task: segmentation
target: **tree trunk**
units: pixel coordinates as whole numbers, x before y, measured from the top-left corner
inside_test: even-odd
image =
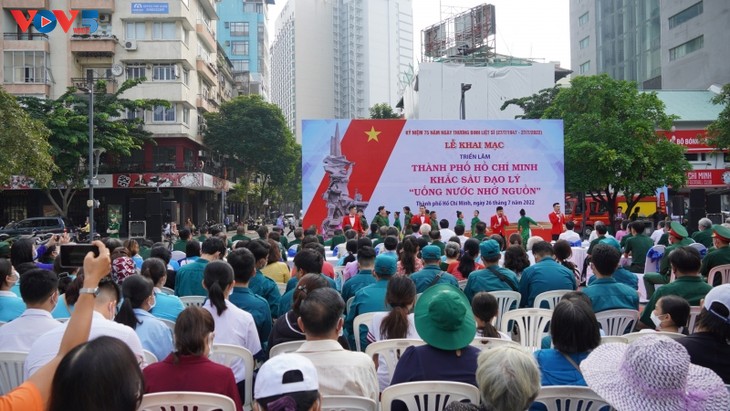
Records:
[[[67,218],[69,206],[78,190],[69,186],[64,189],[56,189],[61,197],[60,202],[55,199],[51,190],[52,189],[44,189],[44,192],[49,200],[56,210],[61,217]]]

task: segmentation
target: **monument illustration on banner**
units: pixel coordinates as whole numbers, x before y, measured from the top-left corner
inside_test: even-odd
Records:
[[[342,154],[339,130],[339,125],[336,126],[334,135],[330,137],[330,153],[323,161],[325,171],[329,177],[329,184],[327,190],[323,193],[323,197],[326,202],[327,211],[327,217],[323,220],[321,228],[324,237],[327,238],[334,236],[334,230],[341,227],[344,216],[348,214],[348,208],[352,205],[363,209],[368,206],[368,201],[362,201],[362,196],[355,190],[354,198],[350,197],[348,185],[350,177],[355,167],[355,163],[350,161]]]

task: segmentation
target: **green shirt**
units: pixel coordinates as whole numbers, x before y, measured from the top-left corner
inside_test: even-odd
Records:
[[[413,214],[409,212],[404,215],[405,234],[412,234],[413,232],[411,226],[411,221],[413,217]]]
[[[251,239],[245,235],[241,235],[237,234],[231,238],[232,243],[234,241],[238,241],[243,240],[250,241]]]
[[[632,258],[631,267],[635,269],[641,269],[643,273],[647,252],[654,246],[654,242],[648,237],[642,234],[638,234],[627,241],[625,251],[626,254],[631,254]]]
[[[712,235],[712,229],[707,229],[693,233],[691,237],[695,242],[700,243],[704,245],[708,248],[713,246]]]
[[[208,237],[204,235],[202,235],[198,237],[197,240],[202,244]]]
[[[644,309],[640,321],[653,329],[655,327],[650,317],[656,305],[657,300],[666,295],[677,295],[687,300],[691,306],[699,306],[699,303],[712,288],[712,286],[708,284],[699,276],[681,276],[674,281],[658,288],[652,296]]]
[[[395,217],[394,219],[393,226],[397,228],[398,228],[399,232],[402,231],[402,228],[399,217]]]
[[[379,214],[373,219],[373,223],[378,225],[376,226],[380,227],[385,226],[389,226],[389,224],[388,217]]]
[[[518,219],[517,226],[517,228],[521,235],[524,236],[528,233],[529,233],[530,228],[530,224],[537,225],[539,224],[536,222],[531,218],[527,216],[523,216]]]
[[[187,240],[184,240],[180,239],[174,243],[173,248],[174,251],[180,251],[185,252],[186,250]]]
[[[472,233],[476,231],[475,227],[477,223],[481,222],[480,221],[479,217],[473,217],[471,221],[471,231]]]
[[[679,247],[690,245],[695,242],[690,238],[684,238],[679,242],[671,245],[665,248],[664,254],[660,262],[660,266],[659,273],[665,276],[669,276],[671,273],[671,266],[669,262],[669,254],[675,249]]]
[[[455,225],[456,227],[456,225],[460,225],[465,226],[463,219],[459,218],[457,218]]]
[[[625,249],[627,243],[629,239],[633,237],[633,235],[629,233],[630,234],[627,234],[621,238],[620,245],[622,249]]]
[[[207,291],[202,285],[204,275],[204,271],[208,263],[208,260],[200,258],[193,262],[182,266],[177,272],[175,279],[175,295],[180,297],[185,296],[207,296]]]
[[[717,266],[721,265],[730,264],[730,246],[726,246],[715,250],[707,254],[702,261],[702,266],[700,271],[703,277],[707,278],[711,269]]]

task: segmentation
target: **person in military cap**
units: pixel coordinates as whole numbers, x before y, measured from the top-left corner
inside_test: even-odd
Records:
[[[730,264],[730,247],[727,246],[730,244],[730,229],[722,225],[712,225],[712,237],[715,250],[708,253],[702,261],[702,264],[700,272],[703,278],[707,278],[710,272],[713,268],[721,265]],[[721,282],[721,278],[716,280],[717,284],[712,284],[713,286],[717,285]]]
[[[671,222],[668,234],[668,240],[670,245],[666,248],[660,262],[658,273],[645,273],[643,280],[645,285],[648,300],[655,293],[655,284],[668,284],[671,276],[671,268],[669,262],[669,254],[678,247],[688,245],[695,242],[688,236],[688,233],[684,226],[677,222]]]

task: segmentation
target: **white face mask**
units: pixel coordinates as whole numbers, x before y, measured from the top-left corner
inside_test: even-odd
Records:
[[[661,328],[661,324],[663,320],[653,311],[651,312],[650,318],[654,324],[656,328]],[[664,314],[663,314],[662,317],[666,315]]]

